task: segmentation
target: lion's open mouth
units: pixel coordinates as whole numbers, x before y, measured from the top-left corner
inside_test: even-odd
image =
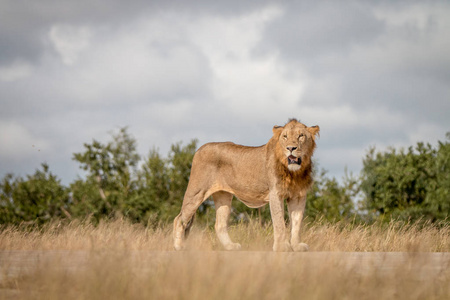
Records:
[[[291,154],[288,158],[288,165],[294,164],[301,165],[301,159],[300,157],[296,157],[292,155]]]

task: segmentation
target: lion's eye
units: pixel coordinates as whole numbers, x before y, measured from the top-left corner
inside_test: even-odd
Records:
[[[283,135],[283,139],[287,140],[288,136],[287,138],[287,135]]]
[[[299,140],[304,140],[305,139],[305,135],[304,134],[300,134],[299,136]]]

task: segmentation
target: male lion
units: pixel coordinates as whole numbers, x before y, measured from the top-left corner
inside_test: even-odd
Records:
[[[227,224],[230,213],[233,194],[248,206],[254,208],[262,207],[269,202],[274,231],[273,251],[308,251],[308,245],[300,242],[300,229],[306,202],[306,195],[311,186],[313,181],[311,176],[312,166],[311,158],[315,148],[315,139],[319,132],[319,126],[308,127],[294,119],[290,119],[286,126],[273,126],[273,135],[267,144],[259,147],[250,147],[238,145],[230,142],[205,144],[195,154],[193,159],[189,183],[184,198],[180,214],[174,219],[174,249],[180,250],[192,224],[195,213],[198,208],[210,195],[214,199],[216,210],[216,219],[215,228],[217,236],[226,250],[240,250],[241,244],[233,243],[228,235]],[[291,229],[290,243],[286,237],[286,231],[284,217],[284,199],[287,200]]]

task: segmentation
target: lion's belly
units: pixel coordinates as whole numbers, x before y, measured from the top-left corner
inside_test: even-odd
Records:
[[[206,194],[205,199],[211,195],[215,193],[220,191],[227,192],[234,195],[237,199],[244,203],[247,207],[256,208],[261,207],[265,205],[269,202],[269,189],[259,192],[250,188],[241,186],[231,186],[227,184],[213,184]]]
[[[245,200],[236,196],[238,200],[239,200],[245,204],[247,206],[251,208],[258,208],[266,205],[267,203],[268,205],[268,201],[256,201],[252,200],[252,201]]]
[[[254,193],[247,191],[234,191],[234,195],[242,202],[247,206],[252,208],[256,208],[261,207],[267,204],[269,200],[268,193],[268,191],[263,193]]]

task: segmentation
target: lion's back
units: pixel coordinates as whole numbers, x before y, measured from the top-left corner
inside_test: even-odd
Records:
[[[255,147],[239,145],[232,142],[211,142],[213,143],[208,143],[199,148],[195,154],[193,164],[204,165],[214,165],[220,167],[237,164],[252,164],[261,159],[261,157],[264,153],[263,146]]]

